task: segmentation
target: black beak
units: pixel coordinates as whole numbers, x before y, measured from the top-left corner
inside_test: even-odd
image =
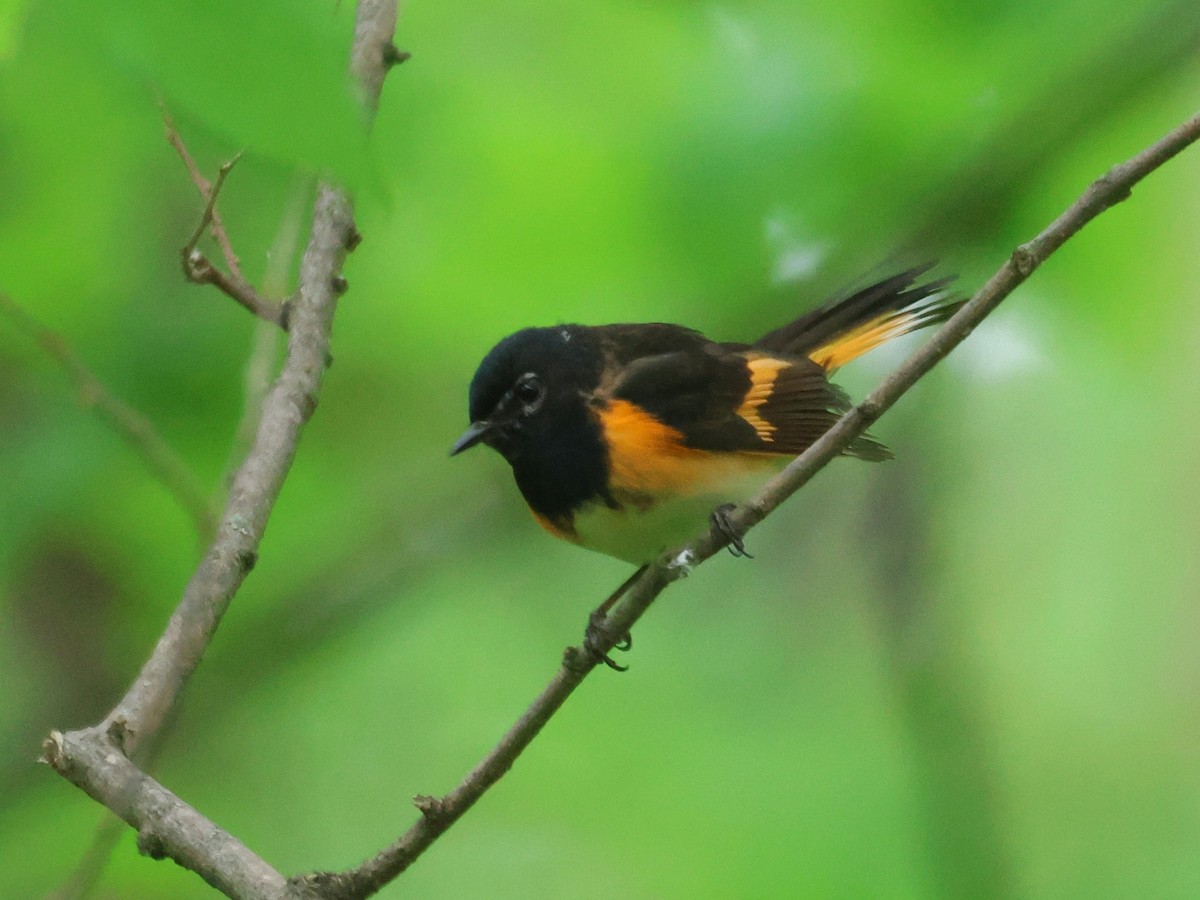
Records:
[[[474,446],[484,440],[493,427],[493,423],[487,420],[472,423],[469,427],[452,446],[449,455],[453,456]]]

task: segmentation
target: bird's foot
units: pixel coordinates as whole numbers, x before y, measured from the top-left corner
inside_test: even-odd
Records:
[[[622,672],[628,669],[628,665],[622,665],[613,660],[609,654],[601,649],[607,638],[607,611],[603,608],[595,610],[591,615],[585,633],[583,644],[584,649],[598,662],[602,662],[613,670]],[[630,633],[626,633],[611,649],[624,652],[632,648],[632,637]]]
[[[747,551],[743,541],[744,532],[734,526],[728,515],[737,507],[735,503],[726,503],[716,508],[711,515],[710,520],[712,524],[728,541],[727,548],[734,557],[754,558],[752,554]]]

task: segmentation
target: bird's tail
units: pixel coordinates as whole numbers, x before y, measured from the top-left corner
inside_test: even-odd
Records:
[[[932,267],[931,263],[910,269],[867,287],[846,298],[831,301],[759,339],[754,346],[764,350],[796,356],[807,356],[830,373],[846,363],[896,337],[948,319],[964,302],[946,290],[953,276],[922,283],[917,280]]]

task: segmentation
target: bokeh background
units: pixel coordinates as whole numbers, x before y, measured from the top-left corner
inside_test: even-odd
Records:
[[[412,795],[449,790],[545,684],[592,607],[629,573],[624,565],[548,539],[527,515],[501,459],[481,450],[450,461],[474,365],[496,339],[528,323],[682,321],[721,339],[752,339],[831,293],[904,261],[938,258],[969,292],[1101,174],[1197,110],[1200,20],[1188,2],[863,0],[845,4],[634,2],[404,4],[397,42],[415,56],[391,75],[369,143],[343,76],[353,4],[18,1],[0,5],[0,290],[67,342],[112,392],[148,415],[216,502],[241,451],[244,401],[278,357],[278,337],[213,289],[184,284],[177,260],[202,204],[161,130],[160,99],[206,173],[242,149],[219,205],[249,278],[288,291],[316,171],[354,185],[364,242],[350,259],[325,389],[250,576],[191,687],[155,770],[167,785],[287,873],[353,865],[413,822]],[[750,536],[754,561],[719,558],[664,595],[637,629],[630,672],[592,677],[502,782],[385,897],[1200,897],[1200,488],[1196,394],[1200,360],[1200,150],[1191,149],[1079,235],[874,429],[898,457],[885,465],[837,462]],[[0,316],[0,894],[39,897],[66,882],[103,820],[99,807],[34,761],[46,731],[99,720],[143,662],[199,556],[193,520],[14,319]],[[93,891],[100,898],[211,896],[194,874],[140,856],[125,832]],[[861,396],[903,356],[891,347],[843,371],[841,382]]]

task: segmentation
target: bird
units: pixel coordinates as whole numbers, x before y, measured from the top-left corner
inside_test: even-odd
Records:
[[[725,532],[734,555],[749,555],[725,516],[734,504],[750,499],[775,472],[821,437],[851,405],[846,392],[829,380],[836,369],[887,341],[949,318],[962,302],[946,289],[953,276],[922,281],[932,263],[901,271],[846,296],[829,301],[751,343],[715,342],[692,328],[663,323],[593,325],[567,324],[522,329],[498,342],[479,364],[468,389],[469,426],[451,448],[451,457],[481,443],[494,449],[510,464],[518,488],[537,522],[551,535],[641,567],[699,535],[709,521]],[[869,462],[891,458],[889,449],[870,435],[861,435],[841,452]]]

